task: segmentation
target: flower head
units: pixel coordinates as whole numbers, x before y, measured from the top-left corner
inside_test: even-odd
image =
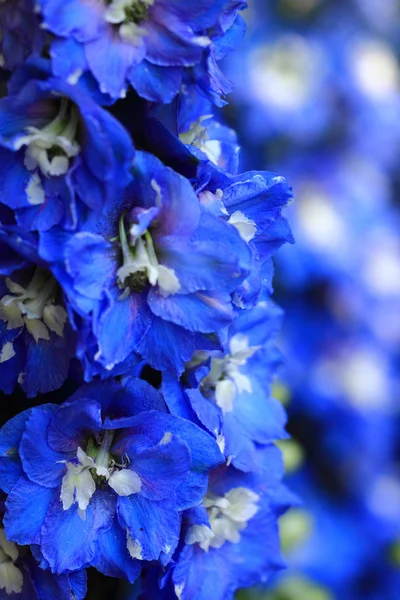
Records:
[[[9,539],[21,544],[36,544],[53,572],[59,574],[80,569],[89,564],[108,574],[134,580],[140,571],[139,560],[159,560],[167,564],[178,543],[182,511],[198,503],[206,490],[209,471],[223,459],[214,440],[196,425],[168,414],[160,394],[144,381],[131,379],[123,386],[112,381],[84,386],[67,402],[60,406],[48,404],[25,411],[6,424],[0,432],[0,443],[5,460],[0,477],[0,486],[9,493],[6,503],[5,530]],[[110,551],[116,543],[121,561],[113,566]],[[39,440],[38,434],[44,431],[48,433]]]

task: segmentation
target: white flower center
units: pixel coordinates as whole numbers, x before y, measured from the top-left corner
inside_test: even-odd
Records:
[[[50,340],[49,329],[62,338],[67,315],[65,310],[62,306],[53,304],[57,293],[57,283],[44,269],[37,268],[31,280],[26,288],[6,277],[6,284],[11,294],[3,297],[0,301],[0,319],[7,322],[7,329],[13,329],[25,326],[37,342],[41,339]],[[2,347],[0,358],[0,363],[14,356],[14,351],[9,347]]]
[[[240,532],[246,528],[248,523],[255,515],[258,511],[258,506],[259,496],[252,490],[242,487],[232,489],[222,497],[216,495],[208,492],[203,501],[208,513],[211,530],[207,527],[203,525],[195,525],[189,531],[185,541],[190,544],[198,543],[203,550],[207,552],[210,547],[215,548],[221,548],[225,542],[238,543],[240,540]]]
[[[80,516],[85,520],[85,512],[96,489],[96,482],[106,483],[120,496],[128,496],[139,492],[141,488],[141,479],[133,470],[126,468],[128,464],[117,465],[111,456],[110,449],[114,435],[114,431],[106,431],[99,449],[95,449],[94,445],[90,444],[90,450],[96,457],[89,456],[79,447],[77,451],[77,462],[66,462],[67,471],[63,477],[60,496],[63,506],[63,510],[68,510],[73,504],[77,503]]]
[[[7,595],[15,594],[19,594],[22,592],[23,584],[23,576],[19,568],[14,564],[18,557],[19,553],[16,544],[7,540],[4,530],[1,527],[0,532],[0,589],[5,591]]]
[[[138,226],[134,224],[131,228],[130,233],[130,241],[128,242],[123,221],[123,217],[121,217],[119,230],[121,247],[123,256],[123,265],[117,270],[118,282],[120,288],[124,289],[123,297],[129,294],[129,290],[141,291],[148,282],[153,286],[158,285],[160,292],[164,297],[178,292],[181,286],[174,270],[163,265],[159,264],[150,232],[147,230],[141,235],[136,232]]]
[[[79,121],[79,114],[76,108],[71,104],[67,98],[61,98],[59,112],[53,120],[41,129],[30,126],[26,128],[26,135],[20,137],[16,145],[16,151],[26,145],[25,158],[25,165],[28,170],[34,171],[38,168],[45,177],[64,175],[68,171],[70,159],[76,156],[80,151],[80,147],[75,138]],[[44,202],[44,194],[38,174],[29,181],[27,192],[32,204],[38,204]]]
[[[154,0],[112,0],[106,8],[104,17],[107,22],[113,25],[119,26],[119,34],[123,40],[139,48],[146,33],[146,29],[140,26],[147,17],[149,8],[154,4]]]
[[[242,334],[235,334],[230,341],[230,353],[220,358],[213,357],[209,374],[202,380],[201,387],[203,394],[208,397],[215,392],[215,401],[224,413],[231,412],[236,395],[245,391],[251,394],[252,390],[251,381],[249,377],[240,372],[240,368],[246,364],[248,360],[261,346],[248,347],[248,337]]]

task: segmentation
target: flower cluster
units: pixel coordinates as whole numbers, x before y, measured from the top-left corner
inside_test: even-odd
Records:
[[[282,566],[277,520],[293,501],[282,482],[283,466],[274,441],[286,437],[284,409],[271,395],[272,380],[282,357],[275,346],[282,313],[272,300],[273,253],[293,236],[282,211],[292,197],[286,179],[267,171],[239,172],[237,136],[213,115],[213,105],[222,106],[230,85],[216,64],[239,42],[245,28],[239,12],[247,3],[240,0],[20,0],[0,2],[0,49],[7,92],[0,100],[0,388],[6,394],[24,394],[25,404],[0,430],[0,486],[4,502],[0,535],[0,598],[82,600],[86,593],[86,568],[134,583],[142,598],[172,597],[188,600],[231,599],[237,589],[265,581]]]

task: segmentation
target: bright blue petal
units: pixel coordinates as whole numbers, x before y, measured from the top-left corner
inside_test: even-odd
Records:
[[[140,493],[126,497],[119,497],[118,502],[118,515],[119,521],[124,528],[128,529],[130,535],[140,551],[140,558],[144,560],[158,560],[162,552],[167,554],[178,545],[181,518],[175,508],[173,498],[165,499],[159,502],[155,502],[144,498]]]
[[[151,411],[137,416],[131,428],[125,431],[124,436],[128,439],[118,442],[122,444],[129,443],[130,435],[143,435],[149,438],[155,443],[159,443],[167,431],[181,439],[188,445],[191,453],[191,471],[185,479],[176,487],[176,503],[180,511],[196,504],[201,500],[207,490],[208,472],[225,461],[214,438],[198,426],[184,419],[163,413],[157,413]]]
[[[23,208],[29,206],[26,190],[31,176],[24,165],[22,152],[18,154],[8,150],[0,149],[0,184],[2,189],[8,191],[2,195],[2,202],[13,209]]]
[[[220,408],[216,404],[204,397],[200,390],[198,389],[187,389],[185,392],[195,413],[200,421],[209,431],[215,435],[220,434],[222,423],[222,416]]]
[[[52,62],[52,68],[54,75],[68,82],[72,76],[72,78],[79,72],[83,73],[86,69],[86,61],[83,46],[76,42],[73,38],[68,38],[64,39],[60,38],[52,40],[50,47],[50,54]]]
[[[222,13],[227,10],[226,4],[226,0],[193,0],[189,5],[187,2],[180,0],[162,0],[161,4],[169,7],[174,14],[178,15],[182,22],[187,23],[196,29],[204,29],[216,24],[217,20],[222,17]]]
[[[169,370],[174,374],[179,375],[184,371],[185,363],[191,359],[195,349],[193,333],[186,330],[173,323],[169,323],[161,319],[153,316],[150,327],[137,348],[137,352],[154,368],[162,371]]]
[[[92,497],[86,510],[86,517],[84,521],[81,517],[76,504],[64,512],[60,499],[56,497],[51,504],[44,521],[41,532],[41,547],[44,557],[48,561],[53,572],[60,574],[64,572],[81,569],[91,562],[96,552],[96,542],[98,533],[102,530],[107,531],[111,527],[115,512],[116,500],[115,495],[98,489]]]
[[[198,425],[200,425],[200,421],[193,410],[187,397],[184,392],[180,383],[174,375],[167,371],[163,373],[162,386],[162,392],[170,413],[177,416],[193,422]]]
[[[130,555],[127,548],[127,534],[125,530],[121,528],[115,515],[112,527],[108,530],[99,532],[96,543],[96,551],[94,557],[91,562],[91,566],[95,567],[99,571],[109,577],[123,578],[133,583],[139,575],[141,570],[141,566],[139,561],[133,559]]]
[[[152,288],[148,294],[148,303],[153,313],[157,316],[181,326],[190,331],[198,331],[204,333],[213,333],[230,324],[233,319],[233,312],[229,295],[221,293],[217,293],[206,291],[200,291],[186,295],[176,294],[163,297],[157,288]]]
[[[204,44],[200,42],[188,25],[175,16],[174,12],[170,10],[169,6],[166,10],[159,2],[152,7],[152,19],[146,22],[146,58],[152,63],[157,65],[174,67],[179,66],[190,66],[199,61],[204,51]]]
[[[90,69],[99,83],[101,89],[104,93],[108,93],[112,98],[117,99],[122,98],[127,86],[126,80],[128,71],[135,60],[140,59],[143,55],[143,50],[130,43],[125,42],[109,28],[109,30],[104,32],[102,36],[85,45],[85,52],[87,61]]]
[[[94,330],[98,341],[99,350],[96,359],[108,370],[126,359],[134,352],[139,352],[139,345],[142,340],[147,337],[147,333],[151,320],[151,314],[145,303],[144,294],[130,293],[126,299],[120,299],[121,292],[115,285],[111,290],[113,297],[111,306],[102,312],[94,326]]]
[[[110,280],[114,273],[115,269],[114,262],[110,256],[112,245],[105,241],[101,236],[85,232],[81,232],[71,237],[65,248],[65,255],[67,270],[69,274],[73,277],[74,287],[79,293],[93,300],[100,300],[103,296],[106,283]]]
[[[189,473],[191,466],[191,456],[188,446],[177,437],[173,436],[167,431],[166,433],[167,439],[158,444],[146,448],[133,446],[127,449],[127,453],[130,459],[130,468],[134,470],[139,476],[141,481],[141,488],[140,493],[144,498],[157,501],[170,497],[181,482]]]
[[[24,477],[21,477],[13,488],[8,496],[6,503],[6,511],[4,519],[4,524],[7,537],[21,545],[32,544],[38,544],[40,541],[40,531],[47,512],[52,501],[58,495],[59,491],[35,484]]]
[[[80,41],[90,40],[101,31],[103,15],[98,9],[97,2],[93,1],[83,2],[80,0],[39,0],[37,4],[40,9],[49,30],[61,37],[66,37],[75,36]]]

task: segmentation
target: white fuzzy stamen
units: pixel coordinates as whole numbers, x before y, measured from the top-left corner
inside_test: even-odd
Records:
[[[0,319],[7,322],[7,329],[13,329],[25,326],[37,343],[41,339],[50,340],[49,329],[61,337],[63,336],[64,326],[67,320],[67,313],[63,307],[54,303],[57,292],[57,283],[49,274],[38,267],[26,288],[6,277],[6,284],[11,294],[3,297],[0,301]]]
[[[20,137],[15,144],[16,151],[26,145],[24,164],[30,172],[38,169],[45,177],[65,175],[69,168],[69,160],[79,154],[80,147],[75,138],[79,121],[79,114],[74,107],[70,108],[68,115],[69,102],[67,98],[62,98],[57,116],[47,125],[41,129],[31,126],[26,127],[26,134]],[[41,188],[41,183],[38,175],[30,180],[26,189],[29,201],[33,204],[41,204],[40,199],[44,200],[44,193]],[[53,149],[57,149],[60,154],[51,158],[48,152]]]
[[[207,494],[203,501],[209,515],[210,524],[213,535],[198,544],[203,550],[208,551],[210,547],[219,548],[223,546],[225,542],[238,543],[241,537],[239,533],[246,528],[248,523],[255,515],[258,511],[258,506],[259,496],[251,490],[243,487],[232,488],[224,497],[217,496],[211,493]]]
[[[18,549],[16,544],[7,540],[4,530],[0,528],[0,589],[5,591],[7,595],[16,594],[21,594],[23,587],[23,576],[21,570],[14,564],[19,555]]]
[[[120,239],[123,256],[123,265],[118,269],[117,273],[119,284],[121,288],[125,288],[125,281],[131,276],[141,272],[145,274],[151,286],[157,285],[162,296],[166,297],[177,293],[181,287],[179,280],[176,275],[174,270],[158,263],[158,261],[150,233],[146,230],[143,235],[139,237],[137,233],[137,224],[132,225],[130,243],[128,243],[124,226],[122,218],[120,224]]]
[[[215,402],[221,408],[224,413],[232,412],[236,396],[244,391],[252,393],[252,385],[249,377],[240,372],[240,368],[246,364],[248,359],[260,348],[259,346],[249,347],[248,341],[248,337],[242,334],[235,334],[230,341],[230,353],[220,358],[213,357],[209,374],[202,380],[201,385],[203,392],[207,395],[209,390],[215,390]]]

